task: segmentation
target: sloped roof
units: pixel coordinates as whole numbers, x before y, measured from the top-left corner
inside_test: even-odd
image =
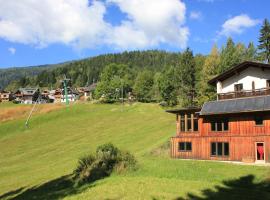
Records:
[[[233,67],[221,74],[217,76],[209,81],[208,82],[209,84],[214,85],[215,85],[217,81],[222,81],[230,77],[236,73],[238,73],[249,67],[255,67],[265,69],[270,69],[270,64],[261,63],[248,61],[245,61]]]
[[[267,96],[260,96],[247,98],[235,99],[226,100],[214,101],[206,102],[203,106],[200,112],[200,115],[208,115],[227,114],[236,113],[249,112],[266,111],[270,111],[270,97],[269,95]]]
[[[202,109],[198,107],[190,107],[188,108],[183,108],[168,110],[166,110],[166,112],[175,114],[190,113],[198,112]]]

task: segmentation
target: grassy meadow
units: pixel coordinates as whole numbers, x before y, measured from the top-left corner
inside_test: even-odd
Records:
[[[154,200],[163,199],[172,199],[176,200],[187,199],[270,199],[270,188],[266,180],[270,178],[270,169],[266,167],[239,165],[219,162],[184,160],[171,159],[160,147],[167,143],[169,138],[175,134],[175,116],[164,112],[158,105],[137,103],[132,105],[125,105],[123,109],[120,105],[105,105],[83,103],[72,105],[68,107],[60,106],[54,109],[50,109],[46,107],[38,107],[35,116],[31,119],[28,129],[24,125],[26,116],[31,107],[22,105],[0,104],[0,143],[0,199],[25,199],[29,200],[36,199],[96,199],[100,200],[127,199],[150,199]],[[94,151],[98,145],[102,144],[111,142],[121,149],[129,151],[135,155],[139,164],[138,170],[114,175],[81,187],[73,187],[70,179],[70,175],[76,166],[80,157]],[[8,118],[6,113],[11,113],[11,109],[23,110],[28,109],[14,118]]]

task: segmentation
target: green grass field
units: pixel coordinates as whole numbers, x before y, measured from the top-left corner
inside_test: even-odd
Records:
[[[158,105],[150,104],[135,104],[131,106],[126,105],[122,111],[120,105],[109,105],[78,104],[67,107],[49,113],[36,115],[31,119],[29,128],[24,127],[24,118],[9,121],[0,123],[0,199],[96,199],[100,200],[127,199],[177,199],[270,199],[270,187],[265,181],[270,175],[270,171],[268,167],[238,165],[226,163],[206,161],[179,160],[171,159],[165,155],[158,156],[150,153],[169,140],[175,133],[175,116],[164,112]],[[139,170],[120,174],[114,174],[109,177],[76,189],[71,183],[69,176],[77,165],[78,158],[86,154],[94,151],[97,146],[108,142],[111,142],[123,150],[128,150],[134,154],[139,161]],[[0,112],[4,106],[0,105]]]

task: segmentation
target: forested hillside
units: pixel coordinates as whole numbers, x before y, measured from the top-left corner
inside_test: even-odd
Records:
[[[49,87],[55,88],[60,86],[60,80],[65,76],[70,78],[74,87],[89,85],[94,82],[98,82],[97,88],[95,94],[97,99],[105,95],[105,101],[118,101],[120,93],[115,89],[124,87],[124,97],[130,92],[141,102],[165,102],[169,105],[174,105],[178,104],[184,106],[201,104],[205,101],[214,98],[215,88],[208,86],[207,81],[226,69],[246,60],[251,60],[253,61],[257,59],[257,54],[256,49],[252,43],[247,46],[241,43],[235,44],[230,37],[226,44],[220,50],[214,45],[209,55],[194,55],[191,49],[187,48],[183,53],[175,53],[155,50],[149,51],[139,51],[125,52],[117,54],[108,54],[82,60],[74,61],[59,65],[19,69],[9,69],[3,73],[9,73],[13,80],[9,84],[5,89],[14,90],[20,87],[39,87],[44,88]]]

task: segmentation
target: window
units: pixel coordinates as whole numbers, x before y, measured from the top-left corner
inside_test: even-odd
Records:
[[[222,119],[224,120],[212,121],[211,124],[211,131],[228,131],[229,127],[228,123],[229,125],[229,123],[227,119]]]
[[[179,143],[178,147],[179,151],[192,151],[192,143],[190,142],[179,142],[178,145]]]
[[[252,90],[255,90],[255,83],[256,82],[252,81]]]
[[[242,91],[243,89],[243,84],[235,84],[234,87],[235,91],[238,92]]]
[[[225,142],[212,142],[211,145],[211,156],[229,156],[229,143]]]
[[[266,87],[269,88],[270,86],[270,80],[266,80]]]
[[[196,115],[194,114],[182,114],[180,117],[180,128],[181,132],[189,132],[198,131],[198,119]]]
[[[255,119],[255,124],[258,125],[263,125],[263,117],[261,116],[255,116],[254,121]]]

